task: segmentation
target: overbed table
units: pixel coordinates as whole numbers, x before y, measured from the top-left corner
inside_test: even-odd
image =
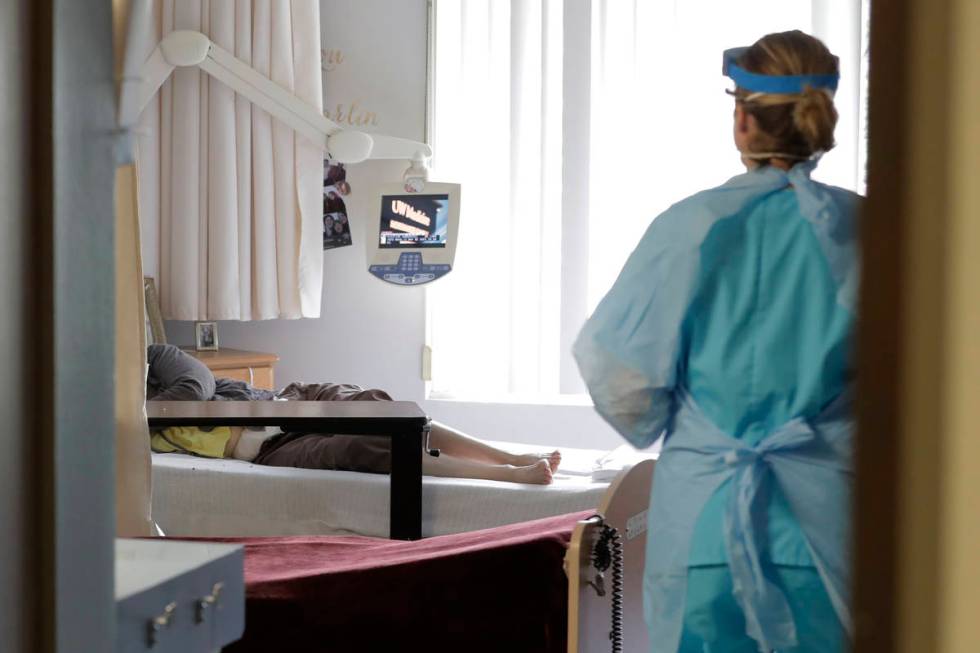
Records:
[[[381,402],[369,401],[335,402],[301,401],[151,401],[146,404],[150,428],[164,428],[172,426],[276,426],[288,432],[389,436],[392,440],[390,495],[390,538],[406,540],[421,539],[422,463],[421,455],[429,425],[429,418],[415,403],[402,401]]]

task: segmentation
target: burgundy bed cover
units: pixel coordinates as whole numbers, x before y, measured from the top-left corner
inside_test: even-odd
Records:
[[[283,651],[290,652],[428,651],[561,653],[566,650],[567,584],[562,562],[574,524],[592,513],[582,512],[488,529],[409,542],[356,536],[335,536],[260,538],[207,538],[213,541],[235,542],[245,546],[246,628],[242,639],[224,650],[235,653]]]

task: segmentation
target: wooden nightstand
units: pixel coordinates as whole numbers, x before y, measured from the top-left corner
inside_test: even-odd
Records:
[[[183,348],[183,350],[202,361],[213,373],[217,377],[244,381],[255,387],[270,390],[276,389],[274,385],[274,366],[280,358],[275,354],[223,348],[216,351],[198,351],[192,348]]]

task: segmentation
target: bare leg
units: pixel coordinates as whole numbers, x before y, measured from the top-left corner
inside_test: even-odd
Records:
[[[561,455],[559,451],[539,454],[513,454],[493,447],[444,424],[433,421],[429,441],[429,447],[435,448],[452,457],[496,465],[509,465],[517,467],[522,467],[534,464],[539,460],[547,460],[552,472],[556,471],[561,461]]]
[[[505,464],[491,464],[445,455],[441,455],[437,457],[423,454],[422,465],[424,475],[463,478],[469,478],[533,484],[550,484],[552,480],[552,472],[546,460],[540,459],[531,465],[523,466],[513,466]]]

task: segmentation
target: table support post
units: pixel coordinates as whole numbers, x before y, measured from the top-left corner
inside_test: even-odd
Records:
[[[422,449],[427,428],[422,430],[392,435],[392,449],[390,491],[390,530],[389,535],[390,539],[413,540],[421,539],[422,499]]]

